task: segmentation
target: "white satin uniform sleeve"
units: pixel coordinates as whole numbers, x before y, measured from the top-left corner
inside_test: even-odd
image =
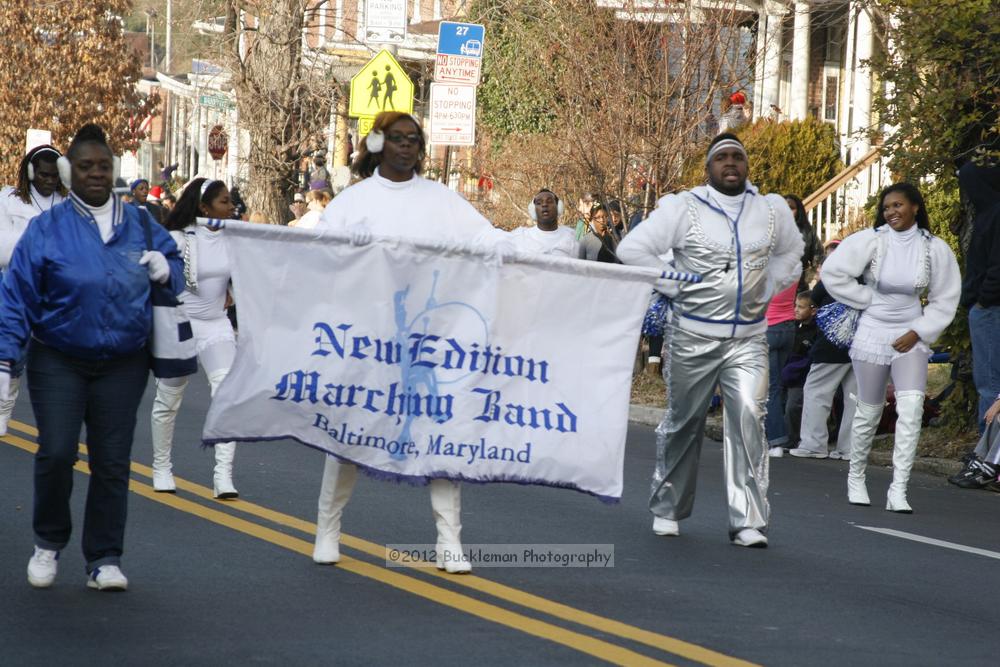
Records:
[[[838,301],[851,307],[863,310],[871,304],[874,291],[871,287],[858,283],[857,278],[863,275],[870,262],[875,250],[876,234],[873,229],[866,229],[851,235],[844,239],[822,265],[820,271],[820,277],[829,294]]]
[[[953,320],[957,309],[961,293],[961,275],[957,261],[950,247],[942,239],[935,237],[931,243],[931,269],[927,303],[920,318],[915,321],[911,328],[925,343],[933,344]]]
[[[628,233],[618,246],[615,253],[624,264],[649,267],[662,271],[670,268],[662,255],[672,255],[673,251],[684,248],[687,234],[690,226],[685,202],[681,196],[670,193],[659,200],[656,207],[643,223]],[[656,286],[657,290],[669,297],[675,297],[679,293],[681,282],[663,279]]]
[[[805,247],[801,232],[797,228],[790,209],[784,199],[778,195],[770,194],[765,196],[775,210],[775,233],[776,237],[772,254],[768,262],[768,283],[772,288],[772,296],[790,287],[798,281],[803,267],[801,262]]]

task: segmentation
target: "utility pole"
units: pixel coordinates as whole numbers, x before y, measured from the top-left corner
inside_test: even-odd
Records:
[[[166,34],[165,49],[164,70],[169,74],[171,70],[171,52],[172,30],[172,0],[166,0]]]

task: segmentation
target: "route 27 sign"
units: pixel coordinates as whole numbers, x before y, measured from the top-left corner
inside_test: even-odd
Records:
[[[452,83],[478,86],[480,79],[485,29],[483,25],[442,21],[440,25],[434,79],[437,83]]]

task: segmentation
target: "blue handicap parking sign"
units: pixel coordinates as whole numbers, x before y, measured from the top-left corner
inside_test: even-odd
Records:
[[[485,29],[483,25],[442,21],[439,30],[438,53],[442,54],[481,58],[482,54]]]

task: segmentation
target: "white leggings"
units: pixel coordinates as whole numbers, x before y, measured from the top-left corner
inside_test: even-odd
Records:
[[[870,405],[881,405],[885,402],[887,385],[891,375],[896,392],[905,391],[913,391],[926,392],[928,369],[928,359],[926,351],[915,349],[894,359],[889,366],[854,360],[852,364],[855,373],[859,400]]]
[[[223,340],[210,345],[197,354],[207,377],[211,378],[214,373],[231,368],[236,352],[235,344],[231,341]],[[188,377],[179,377],[177,378],[159,379],[157,382],[173,388],[181,387],[187,384]]]

